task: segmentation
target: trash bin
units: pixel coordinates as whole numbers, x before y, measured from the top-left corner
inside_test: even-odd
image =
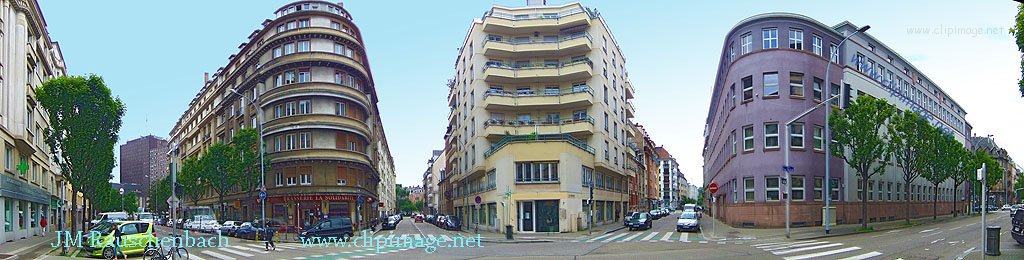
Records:
[[[986,240],[985,242],[986,244],[985,255],[996,256],[1001,255],[999,246],[1000,242],[1000,234],[1001,226],[987,226],[986,229],[987,234],[986,235]]]
[[[509,240],[513,240],[512,225],[506,225],[506,239]]]

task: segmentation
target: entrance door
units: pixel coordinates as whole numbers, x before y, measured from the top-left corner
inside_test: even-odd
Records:
[[[534,202],[531,201],[519,202],[520,207],[519,211],[521,220],[520,227],[521,231],[527,232],[531,232],[535,231],[534,214],[535,211],[534,206]]]
[[[558,200],[545,200],[541,201],[535,201],[536,215],[535,219],[536,223],[536,230],[539,232],[559,232],[559,217]]]

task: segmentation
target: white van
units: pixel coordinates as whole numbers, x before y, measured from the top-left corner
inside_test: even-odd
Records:
[[[139,212],[141,213],[137,213],[137,220],[152,223],[156,220],[157,217],[154,214],[146,212]]]
[[[89,222],[93,225],[101,222],[112,221],[119,221],[128,220],[128,213],[124,212],[105,212],[100,214],[97,218]]]

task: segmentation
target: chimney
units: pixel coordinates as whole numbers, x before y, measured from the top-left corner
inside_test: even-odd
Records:
[[[527,0],[527,6],[545,6],[546,4],[546,0]]]
[[[208,72],[204,72],[204,80],[203,84],[205,85],[208,81],[209,83],[209,74]]]

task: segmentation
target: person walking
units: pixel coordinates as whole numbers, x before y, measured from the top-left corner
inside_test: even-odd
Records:
[[[275,232],[269,223],[264,223],[264,232],[263,236],[265,240],[265,251],[276,251],[276,245],[274,244],[273,237]]]
[[[113,247],[113,259],[119,259],[119,256],[124,254],[122,250],[121,251],[122,237],[121,226],[117,224],[113,224],[114,229],[113,238],[114,238]],[[124,259],[127,260],[127,256],[125,254]]]
[[[42,236],[46,237],[45,236],[46,232],[47,234],[47,219],[45,215],[43,215],[41,216],[40,225],[41,227],[43,232]]]

